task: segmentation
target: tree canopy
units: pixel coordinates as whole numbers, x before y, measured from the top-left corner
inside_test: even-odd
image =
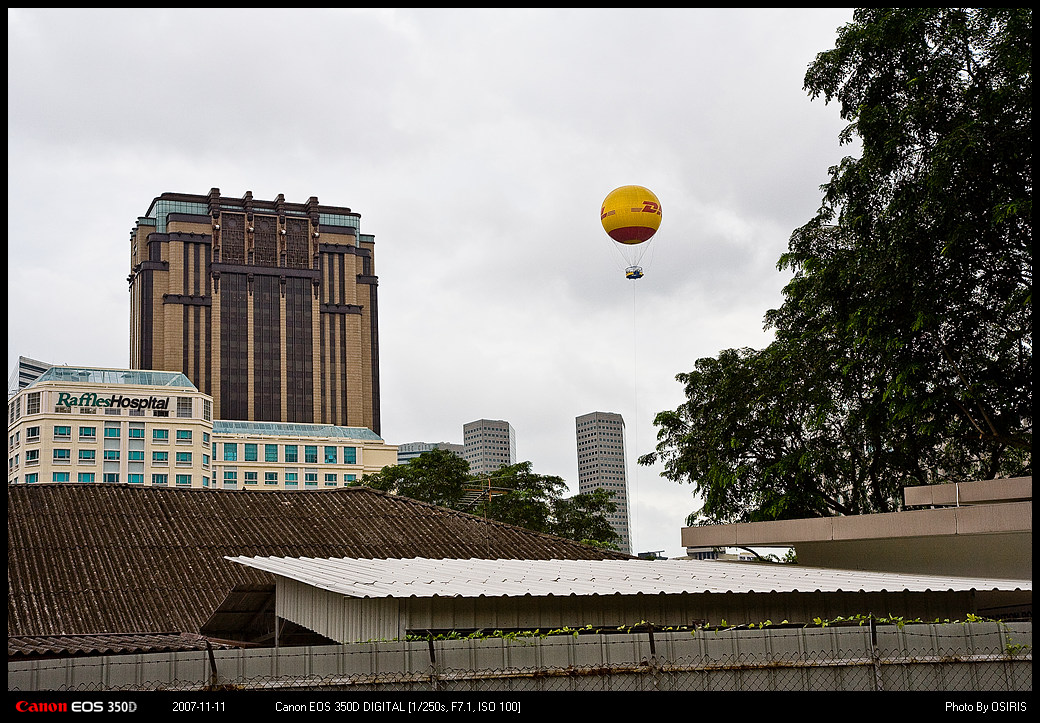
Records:
[[[775,341],[764,350],[729,350],[696,362],[694,371],[678,375],[688,398],[678,409],[657,415],[658,447],[640,462],[663,461],[668,479],[693,483],[704,505],[690,520],[722,522],[897,510],[903,486],[1031,474],[1031,9],[858,8],[852,21],[838,30],[835,48],[819,54],[804,76],[810,97],[838,102],[846,127],[838,140],[844,145],[858,138],[861,151],[832,167],[819,212],[793,234],[777,268],[794,272],[780,308],[766,312],[766,327],[775,330]]]
[[[365,475],[360,483],[372,488],[485,517],[535,531],[602,546],[616,546],[621,540],[605,517],[617,509],[611,498],[613,493],[601,490],[563,498],[568,486],[561,477],[534,473],[530,461],[503,466],[492,475],[481,477],[470,475],[468,463],[452,452],[436,449],[425,453],[405,464],[388,466],[374,474]]]

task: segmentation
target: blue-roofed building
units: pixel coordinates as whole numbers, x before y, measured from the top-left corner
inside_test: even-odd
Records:
[[[329,489],[358,483],[364,474],[377,472],[387,465],[396,464],[397,450],[368,428],[304,423],[214,420],[213,401],[180,372],[53,366],[9,399],[9,484],[68,483],[105,483],[182,488],[266,490]]]

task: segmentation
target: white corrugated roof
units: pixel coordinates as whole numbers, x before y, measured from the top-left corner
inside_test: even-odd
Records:
[[[238,556],[225,559],[350,597],[452,597],[608,595],[749,592],[857,592],[900,591],[1031,590],[1031,580],[1014,580],[873,572],[703,560],[494,560],[472,559],[386,559],[251,557]]]

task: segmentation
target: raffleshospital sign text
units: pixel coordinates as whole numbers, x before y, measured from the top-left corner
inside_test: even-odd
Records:
[[[117,407],[135,409],[144,409],[165,410],[169,409],[169,398],[161,398],[153,396],[145,397],[133,397],[126,395],[118,395],[114,394],[110,397],[103,397],[93,392],[83,393],[77,397],[67,392],[59,392],[57,406],[61,407],[82,406],[105,407]]]

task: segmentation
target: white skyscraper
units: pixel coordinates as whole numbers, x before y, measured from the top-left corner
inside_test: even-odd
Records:
[[[502,466],[516,464],[516,451],[515,432],[507,421],[482,419],[465,424],[463,443],[464,448],[463,457],[470,464],[470,473],[482,475],[494,473]]]
[[[615,513],[607,518],[621,538],[619,545],[620,549],[631,554],[632,547],[630,529],[631,525],[627,495],[627,476],[625,430],[623,418],[619,414],[607,412],[592,412],[576,418],[576,431],[579,493],[587,493],[599,488],[615,493],[613,499],[617,506]]]

